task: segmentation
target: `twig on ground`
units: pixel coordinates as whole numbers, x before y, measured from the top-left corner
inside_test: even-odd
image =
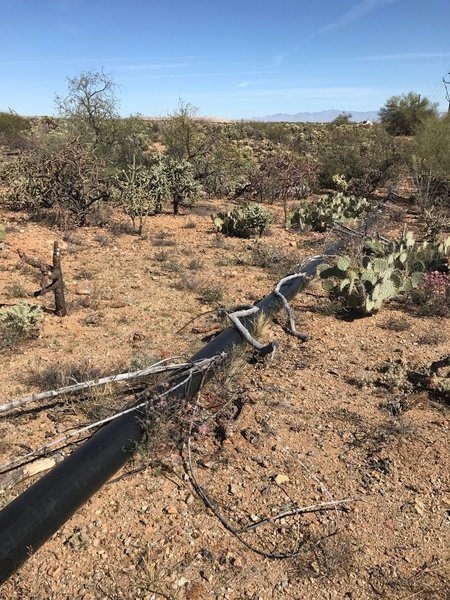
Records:
[[[266,552],[253,546],[242,538],[241,531],[233,526],[222,514],[209,497],[209,496],[203,487],[198,482],[192,460],[191,438],[192,432],[191,429],[187,442],[187,451],[188,455],[187,464],[189,471],[189,476],[192,482],[194,489],[202,499],[207,506],[226,529],[233,535],[246,547],[257,554],[267,558],[280,559],[292,558],[298,555],[300,550],[300,546],[294,551],[286,553],[278,553]]]
[[[350,498],[341,500],[326,502],[316,504],[304,507],[295,508],[278,514],[272,517],[265,518],[259,521],[239,530],[239,533],[250,531],[259,527],[276,521],[289,516],[327,510],[334,510],[335,507],[357,501],[356,499]]]

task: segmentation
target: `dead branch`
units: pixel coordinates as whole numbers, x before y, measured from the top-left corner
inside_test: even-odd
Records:
[[[0,495],[9,489],[24,480],[30,477],[51,469],[57,464],[62,461],[64,457],[60,452],[50,457],[43,458],[26,465],[19,469],[7,475],[0,483]]]
[[[259,311],[258,306],[253,306],[253,307],[232,312],[226,312],[227,316],[235,327],[248,343],[259,352],[263,356],[269,355],[273,356],[278,347],[278,343],[276,341],[272,341],[265,345],[262,344],[253,337],[245,326],[241,323],[240,318],[249,316]]]
[[[432,374],[436,374],[440,368],[447,367],[445,366],[450,366],[450,355],[447,356],[441,359],[434,361],[430,366],[430,371]]]
[[[328,510],[333,510],[338,506],[358,501],[352,498],[348,498],[343,500],[335,501],[325,502],[303,507],[296,508],[282,512],[274,516],[263,519],[246,527],[239,530],[239,533],[244,533],[255,529],[261,526],[269,524],[286,517],[295,515]]]
[[[0,405],[0,414],[19,407],[24,406],[32,402],[55,398],[62,395],[70,394],[108,384],[133,379],[137,379],[145,376],[176,371],[192,367],[193,363],[163,364],[168,360],[176,359],[178,357],[173,357],[170,359],[164,359],[145,369],[132,372],[127,372],[108,376],[90,381],[77,383],[57,389],[34,394],[20,399],[16,399]],[[204,361],[200,361],[199,363],[195,363],[199,368],[202,368]]]
[[[286,282],[296,278],[304,277],[305,275],[301,272],[287,276],[279,281],[274,289],[274,293],[282,302],[285,309],[287,313],[288,319],[288,332],[303,341],[307,341],[310,339],[308,335],[298,332],[296,328],[293,312],[285,296],[281,293],[280,289]]]
[[[19,249],[17,251],[22,261],[41,272],[41,289],[32,294],[36,297],[43,295],[50,291],[54,291],[55,303],[55,314],[62,317],[67,315],[67,307],[64,292],[64,283],[61,265],[61,258],[59,244],[55,240],[53,251],[53,265],[47,265],[42,261],[30,258],[23,251]],[[46,283],[50,279],[50,283]]]
[[[100,420],[66,433],[56,439],[33,450],[22,456],[17,457],[6,463],[0,465],[0,473],[6,472],[10,471],[35,458],[46,454],[52,449],[65,443],[69,440],[101,426],[129,413],[134,412],[146,407],[149,413],[154,411],[158,403],[169,396],[178,389],[187,387],[192,379],[193,375],[200,372],[205,375],[213,364],[223,359],[223,355],[218,355],[208,359],[204,359],[196,363],[190,363],[190,368],[186,370],[185,377],[179,382],[152,397],[146,395],[144,401],[138,404]]]
[[[194,489],[208,507],[225,528],[233,535],[246,547],[257,554],[267,558],[280,559],[292,558],[298,555],[300,551],[300,545],[295,551],[286,553],[275,553],[267,552],[255,547],[242,538],[241,532],[232,525],[222,514],[212,501],[206,491],[198,482],[192,460],[191,439],[191,431],[187,441],[187,446],[188,458],[187,463],[189,471],[189,475]]]
[[[337,221],[333,221],[333,227],[331,231],[338,234],[345,236],[351,236],[359,238],[365,238],[365,233],[351,228],[347,226],[341,222]]]

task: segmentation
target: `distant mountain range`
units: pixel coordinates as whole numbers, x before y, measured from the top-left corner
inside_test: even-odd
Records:
[[[355,122],[367,121],[378,121],[378,111],[351,111],[331,109],[318,112],[307,112],[290,115],[281,113],[273,115],[256,118],[253,120],[263,122],[314,122],[318,123],[323,122],[330,122],[344,112],[352,115],[351,120]]]

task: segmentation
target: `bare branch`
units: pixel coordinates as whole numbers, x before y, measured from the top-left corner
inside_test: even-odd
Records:
[[[244,533],[255,529],[261,526],[269,524],[286,517],[295,515],[334,509],[338,506],[358,501],[352,498],[348,498],[343,500],[326,502],[316,504],[304,507],[296,508],[280,513],[272,517],[265,518],[259,521],[239,530],[239,533]]]
[[[251,346],[260,352],[263,357],[269,354],[273,356],[277,349],[278,345],[277,341],[272,341],[265,345],[262,344],[255,339],[244,325],[240,322],[240,318],[249,316],[259,311],[257,305],[250,308],[231,312],[226,312],[227,316],[238,331]]]
[[[120,412],[67,433],[50,442],[39,447],[22,456],[17,457],[6,463],[0,465],[0,473],[9,471],[25,463],[38,456],[44,455],[50,450],[60,445],[65,443],[69,440],[101,426],[129,413],[136,412],[145,407],[151,412],[163,398],[167,397],[175,391],[186,386],[192,378],[193,373],[206,373],[213,363],[217,362],[223,358],[221,354],[208,359],[204,359],[196,363],[190,363],[190,368],[185,371],[185,377],[177,383],[152,397],[145,393],[143,401],[131,407]]]
[[[74,384],[56,389],[34,394],[29,396],[11,401],[0,405],[0,414],[4,413],[8,411],[28,404],[33,402],[55,398],[62,395],[70,394],[100,386],[112,383],[134,379],[156,374],[168,372],[191,367],[192,363],[171,364],[163,365],[167,360],[171,360],[178,357],[173,357],[170,359],[165,359],[156,363],[148,368],[132,372],[127,372],[108,376],[84,382]]]

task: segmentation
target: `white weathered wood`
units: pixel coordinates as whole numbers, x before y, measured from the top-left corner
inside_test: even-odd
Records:
[[[0,405],[0,414],[28,404],[34,402],[55,398],[62,395],[74,393],[103,385],[139,378],[151,375],[173,371],[190,367],[192,363],[172,364],[163,364],[169,359],[165,359],[145,369],[112,375],[92,380],[86,382],[82,382],[56,389],[33,394],[29,396],[14,400]],[[173,360],[178,357],[170,357]]]

